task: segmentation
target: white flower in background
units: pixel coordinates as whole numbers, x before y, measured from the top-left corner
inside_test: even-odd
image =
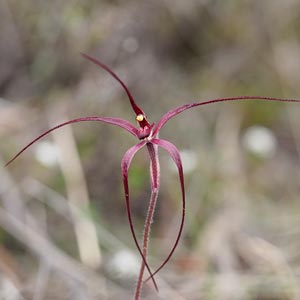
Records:
[[[265,127],[256,125],[257,126],[252,126],[247,129],[242,138],[242,143],[246,150],[256,155],[258,155],[264,158],[272,157],[275,153],[278,145],[277,140],[275,136],[271,130]]]
[[[128,250],[122,249],[115,253],[108,266],[109,269],[112,273],[117,274],[118,277],[122,277],[126,278],[130,277],[134,277],[138,275],[140,267],[140,260],[132,252]]]
[[[186,149],[187,150],[184,150],[180,151],[184,173],[186,174],[191,172],[196,168],[198,159],[196,154],[194,151]],[[179,172],[178,171],[175,164],[174,163],[174,162],[170,157],[169,162],[169,168],[175,173]]]
[[[43,141],[38,143],[35,149],[35,158],[43,165],[49,167],[53,166],[57,164],[58,164],[59,156],[59,150],[57,146],[53,143],[47,141]]]
[[[130,36],[132,37],[128,37],[123,41],[122,46],[124,50],[130,53],[134,53],[138,50],[139,46],[139,44],[138,40],[134,37]]]

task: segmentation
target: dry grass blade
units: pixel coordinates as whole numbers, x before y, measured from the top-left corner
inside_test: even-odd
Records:
[[[84,175],[76,147],[71,127],[67,126],[62,131],[54,131],[52,134],[56,143],[59,148],[59,160],[63,175],[65,180],[68,200],[71,204],[70,209],[72,214],[74,227],[78,245],[80,257],[83,263],[92,268],[98,268],[101,264],[101,251],[98,242],[97,232],[94,224],[91,218],[86,215],[90,206],[88,193]],[[73,205],[77,206],[77,210],[72,210]]]

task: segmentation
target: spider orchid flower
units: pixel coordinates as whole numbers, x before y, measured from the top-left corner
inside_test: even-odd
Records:
[[[138,142],[134,146],[127,150],[122,159],[121,166],[122,176],[126,203],[126,207],[131,233],[136,247],[142,259],[141,267],[135,293],[135,300],[140,299],[141,290],[144,282],[152,280],[155,288],[158,292],[158,288],[154,276],[165,266],[172,256],[179,242],[183,229],[185,218],[185,192],[183,168],[180,154],[176,146],[166,140],[159,138],[159,133],[162,127],[171,119],[186,110],[199,106],[221,102],[254,100],[263,101],[294,102],[300,102],[300,99],[288,99],[259,96],[244,96],[212,99],[202,102],[198,102],[186,104],[173,109],[164,114],[160,120],[156,123],[149,123],[144,112],[136,103],[128,88],[122,80],[107,66],[98,60],[86,54],[82,54],[82,56],[105,70],[118,81],[126,93],[132,108],[135,114],[135,119],[138,125],[138,128],[125,119],[109,117],[93,116],[77,118],[60,124],[48,130],[33,140],[16,154],[11,160],[7,162],[6,167],[10,164],[27,149],[36,142],[51,132],[66,125],[86,121],[96,121],[119,126],[137,138]],[[147,262],[148,246],[151,225],[158,196],[160,181],[160,171],[158,155],[158,148],[162,148],[168,152],[177,167],[181,191],[181,199],[182,203],[181,216],[181,221],[176,239],[166,258],[156,270],[152,272]],[[149,156],[150,164],[151,186],[151,194],[142,242],[141,246],[136,236],[130,205],[130,197],[128,179],[129,170],[132,160],[137,152],[143,148],[146,148]],[[149,277],[143,281],[145,267],[149,273]]]

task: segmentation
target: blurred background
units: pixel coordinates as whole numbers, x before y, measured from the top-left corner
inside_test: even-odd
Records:
[[[135,122],[126,94],[111,76],[80,56],[80,51],[89,54],[105,62],[126,82],[138,104],[145,110],[151,122],[157,121],[167,110],[183,104],[219,97],[253,95],[300,98],[300,2],[295,0],[251,1],[176,0],[148,1],[91,1],[0,0],[0,160],[2,165],[25,145],[48,128],[72,118],[97,115],[119,117]],[[145,288],[144,299],[160,299],[281,300],[300,299],[300,161],[300,105],[253,101],[207,105],[185,112],[170,121],[159,136],[174,143],[182,154],[185,173],[187,205],[184,233],[173,258],[157,276],[160,293],[156,295],[151,285]],[[57,130],[33,146],[8,168],[0,168],[0,299],[132,299],[140,260],[134,245],[127,222],[120,166],[122,156],[136,141],[131,135],[117,127],[95,122],[84,122]],[[176,170],[165,151],[160,151],[161,171],[161,188],[152,232],[149,262],[154,270],[165,259],[173,244],[179,227],[181,203],[180,188]],[[140,239],[150,194],[149,179],[149,162],[144,150],[136,156],[130,171],[132,207],[137,234]]]

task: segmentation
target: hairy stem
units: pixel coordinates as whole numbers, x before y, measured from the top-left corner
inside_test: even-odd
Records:
[[[144,230],[143,235],[143,243],[142,248],[143,256],[147,259],[149,240],[150,232],[151,228],[151,224],[152,222],[155,209],[156,203],[158,196],[158,190],[156,190],[151,193],[151,197],[148,209],[147,217],[146,218]],[[145,265],[144,261],[142,261],[138,279],[136,289],[135,295],[135,299],[138,300],[140,299],[140,295],[143,282],[143,277],[145,269]]]
[[[151,186],[151,190],[152,190],[146,219],[144,228],[143,237],[143,241],[142,250],[143,256],[147,259],[148,250],[150,233],[151,229],[151,225],[153,221],[153,217],[157,201],[159,188],[159,182],[160,172],[158,156],[158,150],[157,146],[151,143],[147,143],[147,148],[150,158],[150,164]],[[142,261],[135,292],[135,300],[139,300],[143,283],[143,277],[145,269],[145,263],[146,262]]]

